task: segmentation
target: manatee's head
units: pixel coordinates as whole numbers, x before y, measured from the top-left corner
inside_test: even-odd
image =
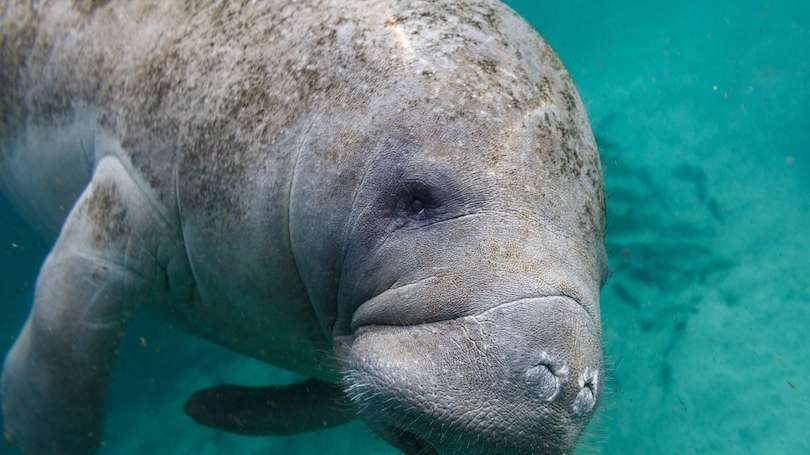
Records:
[[[556,114],[527,118],[492,144],[459,134],[449,143],[418,143],[415,139],[384,141],[354,201],[338,295],[339,303],[335,328],[336,349],[343,362],[346,389],[369,427],[407,454],[570,454],[601,399],[604,377],[598,295],[606,270],[602,225],[603,211],[596,153],[587,130],[578,131],[576,125],[547,124]]]
[[[363,74],[353,89],[312,121],[296,170],[290,211],[296,259],[319,317],[332,331],[347,390],[367,424],[379,435],[408,454],[570,454],[601,400],[604,378],[598,293],[606,278],[603,183],[598,154],[582,102],[567,71],[545,41],[526,22],[502,4],[486,1],[464,2],[412,2],[387,10],[363,39],[374,44],[353,51],[363,63]],[[358,35],[357,25],[345,34]]]

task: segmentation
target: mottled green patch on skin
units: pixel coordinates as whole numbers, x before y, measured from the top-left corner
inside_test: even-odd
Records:
[[[0,42],[0,87],[4,87],[0,92],[0,138],[3,142],[0,149],[4,155],[12,152],[6,141],[19,130],[23,123],[23,119],[27,112],[23,101],[25,96],[25,79],[20,67],[25,64],[37,38],[39,22],[39,16],[35,7],[35,2],[19,2],[3,1],[0,16],[0,28],[3,32]]]
[[[93,186],[83,208],[86,212],[88,220],[92,220],[94,224],[92,231],[93,235],[92,241],[97,250],[104,251],[111,245],[120,244],[130,233],[130,228],[127,222],[127,206],[122,202],[122,197],[114,182],[105,180]]]
[[[104,6],[112,0],[70,0],[73,7],[84,14],[92,14],[96,9]]]

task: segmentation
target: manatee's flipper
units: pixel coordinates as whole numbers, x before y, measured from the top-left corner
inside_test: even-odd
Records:
[[[108,156],[98,162],[92,180],[72,209],[57,241],[41,269],[36,285],[33,308],[26,323],[4,363],[1,388],[6,437],[26,454],[70,455],[95,453],[101,440],[104,408],[111,369],[117,345],[131,313],[141,305],[161,295],[178,300],[191,298],[190,270],[177,228],[159,214],[153,203],[118,159]]]
[[[293,385],[264,387],[247,387],[231,385],[218,386],[196,392],[187,402],[184,408],[185,413],[200,424],[214,428],[244,435],[288,435],[312,431],[345,424],[357,418],[356,410],[338,385],[315,379],[310,379]]]

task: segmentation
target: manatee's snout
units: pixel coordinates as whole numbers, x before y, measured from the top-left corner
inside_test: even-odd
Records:
[[[603,368],[600,327],[577,302],[569,298],[556,296],[522,299],[502,304],[477,315],[452,320],[409,326],[363,326],[356,330],[347,363],[348,390],[368,424],[383,437],[406,453],[456,454],[461,446],[469,454],[564,454],[572,451],[581,432],[594,413],[602,393]]]

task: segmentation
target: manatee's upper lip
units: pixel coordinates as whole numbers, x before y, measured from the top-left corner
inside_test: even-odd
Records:
[[[374,325],[397,326],[407,326],[454,320],[463,317],[484,315],[498,308],[512,304],[517,304],[526,300],[537,299],[561,298],[569,300],[576,305],[584,308],[580,301],[570,296],[561,294],[538,295],[534,294],[526,295],[496,303],[481,311],[459,311],[458,307],[442,302],[432,302],[436,309],[431,313],[425,312],[425,295],[419,295],[420,288],[436,285],[430,277],[410,284],[388,289],[361,304],[353,314],[351,324],[351,330],[353,334],[361,327]]]

